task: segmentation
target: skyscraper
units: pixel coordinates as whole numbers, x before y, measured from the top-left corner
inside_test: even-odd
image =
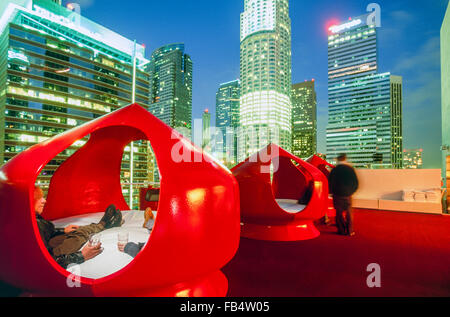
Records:
[[[422,159],[423,153],[423,149],[405,149],[404,152],[404,163],[403,167],[406,169],[422,169],[423,167],[423,157]]]
[[[0,164],[4,163],[20,152],[37,143],[129,104],[134,100],[144,107],[148,107],[149,79],[144,66],[149,61],[144,58],[144,47],[59,5],[59,1],[43,0],[11,0],[0,4],[0,92],[0,149]],[[130,164],[131,145],[125,151],[121,175],[124,183],[143,183],[149,181],[148,168],[148,142],[135,142],[133,150],[133,165]],[[87,138],[77,142],[57,156],[44,167],[38,179],[39,183],[48,183],[57,168],[86,142]],[[136,57],[136,76],[133,76],[133,56]],[[128,200],[128,186],[123,191]]]
[[[240,80],[231,81],[231,82],[221,84],[216,94],[216,127],[220,132],[220,137],[216,139],[214,152],[215,156],[226,164],[231,166],[237,164],[237,128],[239,127],[240,85]]]
[[[315,89],[315,81],[312,80],[292,85],[292,95],[291,99],[292,103],[292,153],[298,157],[303,158],[307,158],[317,153],[317,99]]]
[[[240,56],[241,60],[240,67],[241,90],[240,105],[240,124],[241,130],[239,134],[238,149],[239,160],[243,160],[249,155],[253,154],[271,142],[276,143],[287,150],[291,150],[291,21],[289,15],[289,0],[244,0],[244,11],[241,15],[240,38]]]
[[[192,122],[192,79],[193,65],[190,56],[186,54],[184,44],[171,44],[162,47],[154,51],[151,58],[150,67],[150,112],[167,124],[183,133],[186,137],[190,137]]]
[[[327,130],[327,155],[330,160],[342,153],[347,153],[350,160],[356,167],[368,168],[374,163],[401,169],[403,163],[402,154],[403,147],[402,136],[402,78],[388,73],[378,73],[377,40],[377,31],[375,25],[369,20],[369,15],[363,15],[338,25],[331,26],[328,41],[328,64],[329,74],[328,83],[329,105],[329,118]]]
[[[209,111],[209,109],[205,109],[202,116],[202,149],[206,150],[207,152],[211,152],[211,135],[210,131],[211,125],[211,115]]]

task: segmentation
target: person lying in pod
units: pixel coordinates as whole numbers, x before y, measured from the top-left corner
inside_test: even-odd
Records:
[[[118,243],[118,248],[120,252],[123,252],[129,255],[134,258],[143,249],[146,244],[147,243],[138,243],[130,242],[125,245]],[[144,222],[143,227],[147,229],[151,232],[152,231],[155,219],[151,208],[149,207],[147,208],[146,208],[144,216],[145,218]]]
[[[122,213],[112,205],[107,208],[104,215],[99,223],[86,226],[80,226],[70,225],[65,228],[56,228],[52,222],[46,220],[41,216],[46,202],[42,189],[36,185],[34,192],[34,206],[38,228],[43,242],[49,252],[55,260],[61,267],[66,268],[71,264],[80,264],[93,258],[100,254],[103,250],[100,242],[96,245],[86,244],[90,237],[95,234],[114,227],[120,227],[124,222],[122,219]],[[85,243],[86,245],[80,250]]]

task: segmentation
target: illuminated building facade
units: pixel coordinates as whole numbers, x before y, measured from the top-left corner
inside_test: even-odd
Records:
[[[154,51],[151,58],[150,67],[150,112],[152,113],[168,125],[178,130],[187,137],[191,136],[192,116],[192,79],[193,65],[190,56],[186,54],[184,44],[170,44],[162,47]]]
[[[220,138],[216,138],[216,148],[214,152],[215,156],[225,164],[231,166],[237,165],[237,134],[236,132],[239,126],[240,96],[240,80],[236,80],[230,82],[221,84],[216,94],[216,127],[221,133]]]
[[[404,163],[403,168],[408,169],[422,169],[423,167],[423,149],[405,149],[404,151],[403,160],[404,158]]]
[[[241,161],[248,156],[257,152],[272,141],[287,150],[291,149],[291,62],[291,21],[289,15],[289,0],[244,0],[244,11],[241,15],[240,40],[240,74],[241,86],[240,109],[240,128],[238,144],[238,157]]]
[[[211,125],[211,114],[207,108],[203,113],[202,118],[202,149],[206,150],[207,152],[211,152],[211,135],[210,131]]]
[[[368,15],[364,15],[334,26],[329,29],[330,33],[328,40],[328,67],[329,71],[328,84],[329,106],[329,119],[327,129],[327,156],[332,160],[342,153],[346,153],[349,159],[357,168],[369,168],[374,164],[381,164],[395,168],[402,168],[403,161],[402,112],[402,77],[394,76],[389,73],[378,73],[377,40],[377,31],[374,24],[369,23]]]
[[[35,144],[129,104],[134,100],[144,107],[148,109],[149,79],[145,69],[144,47],[133,42],[59,5],[58,1],[42,0],[14,0],[0,5],[0,91],[4,92],[0,96],[0,163],[4,163],[20,152]],[[124,183],[143,183],[149,181],[148,169],[152,162],[148,160],[148,142],[134,142],[132,155],[128,146],[125,151],[121,175]],[[48,183],[58,166],[82,146],[86,140],[80,140],[70,148],[61,153],[45,166],[38,179],[39,183]],[[136,60],[136,73],[133,69],[134,56]],[[124,191],[124,196],[128,198],[128,187]],[[133,165],[129,165],[132,156]]]
[[[317,153],[317,100],[315,88],[315,81],[312,80],[292,85],[292,94],[291,98],[292,104],[292,153],[296,156],[302,158],[307,158]]]

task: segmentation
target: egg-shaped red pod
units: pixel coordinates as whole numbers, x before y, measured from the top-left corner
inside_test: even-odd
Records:
[[[250,157],[232,169],[233,174],[239,183],[241,202],[241,236],[252,239],[278,241],[293,241],[317,238],[320,234],[312,222],[324,216],[327,210],[328,190],[328,181],[324,174],[315,167],[288,152],[276,145],[271,144],[264,149]],[[301,201],[304,205],[296,204]]]
[[[141,107],[136,104],[124,108],[75,128],[32,147],[11,159],[0,170],[0,238],[2,242],[0,266],[0,279],[31,294],[68,296],[225,296],[228,288],[227,278],[219,271],[234,255],[238,248],[240,235],[239,190],[236,181],[230,172],[196,147],[188,140]],[[129,210],[122,194],[120,179],[121,163],[125,147],[132,141],[149,140],[155,154],[161,177],[160,198],[156,220],[148,242],[144,248],[128,266],[113,274],[100,279],[79,278],[78,283],[67,283],[75,279],[73,275],[58,265],[47,250],[40,236],[33,208],[33,193],[36,180],[43,167],[56,156],[77,141],[89,136],[87,143],[60,166],[52,178],[43,217],[49,221],[72,216],[103,211],[112,203],[122,210]]]
[[[309,158],[306,161],[312,165],[318,168],[327,178],[328,180],[331,171],[335,166],[329,163],[325,160],[317,155],[314,155]],[[327,217],[334,217],[336,216],[336,212],[334,207],[333,200],[330,196],[329,198],[328,205]]]
[[[314,155],[309,158],[305,161],[316,167],[328,178],[330,174],[331,171],[335,166],[327,162],[327,161],[320,157],[316,155]]]

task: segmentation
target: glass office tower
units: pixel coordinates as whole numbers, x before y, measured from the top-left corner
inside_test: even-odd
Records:
[[[152,113],[168,125],[178,130],[187,137],[191,136],[192,116],[192,78],[193,66],[192,61],[189,55],[185,54],[184,44],[170,44],[162,47],[154,51],[151,58],[150,67],[150,112]]]
[[[287,150],[291,149],[291,40],[291,23],[289,15],[289,0],[244,0],[244,11],[241,15],[240,56],[241,60],[240,67],[241,92],[240,103],[240,130],[238,144],[238,159],[242,160],[259,150],[271,142],[276,143]]]
[[[216,138],[214,153],[214,155],[226,165],[231,167],[237,164],[237,130],[239,126],[240,88],[240,80],[236,80],[230,82],[221,84],[216,94],[216,127],[220,132],[220,138]]]
[[[163,46],[153,52],[149,66],[150,86],[150,102],[149,111],[165,123],[178,131],[188,138],[191,138],[192,132],[192,90],[193,64],[189,55],[185,53],[185,48],[184,44],[178,43]],[[154,181],[159,182],[160,177],[156,162],[152,151],[151,156],[155,162],[154,169]]]
[[[149,79],[145,69],[144,47],[133,42],[49,0],[14,0],[0,5],[1,22],[0,27],[0,92],[0,163],[4,163],[20,152],[55,135],[99,117],[131,103],[133,98],[133,56],[136,56],[135,101],[148,109]],[[130,146],[126,148],[122,169],[122,179],[124,183],[143,183],[149,181],[148,166],[148,142],[134,142],[133,168],[130,169]],[[84,144],[86,140],[82,140],[58,155],[44,168],[38,179],[38,183],[48,183],[58,166]],[[128,187],[124,187],[124,196],[128,199]]]
[[[334,159],[341,153],[346,153],[353,164],[360,168],[371,168],[374,164],[394,168],[402,168],[403,163],[402,118],[402,78],[388,73],[378,73],[377,41],[377,31],[375,25],[369,23],[367,14],[338,25],[331,26],[328,41],[328,70],[329,118],[327,130],[327,158]]]
[[[315,81],[313,80],[292,85],[292,95],[291,99],[292,103],[292,153],[296,156],[302,158],[307,158],[317,153],[317,100],[315,88]]]

